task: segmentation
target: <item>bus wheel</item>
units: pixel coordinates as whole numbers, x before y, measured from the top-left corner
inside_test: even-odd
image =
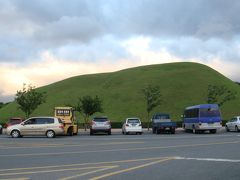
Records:
[[[214,129],[210,130],[211,135],[212,134],[215,134],[216,133],[216,129]]]
[[[192,129],[193,134],[196,134],[197,132],[195,128],[195,126],[193,126]]]

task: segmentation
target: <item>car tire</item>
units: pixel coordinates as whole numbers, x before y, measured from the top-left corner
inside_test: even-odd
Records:
[[[227,132],[229,132],[230,131],[227,125],[226,127],[225,127]]]
[[[55,132],[52,130],[48,130],[46,133],[47,138],[54,138],[55,136]]]
[[[92,130],[90,128],[90,135],[93,135],[94,134]]]
[[[240,132],[240,131],[237,125],[235,128],[236,132]]]
[[[123,136],[125,134],[123,130],[122,132]]]
[[[152,133],[155,134],[156,132],[156,128],[152,128]]]
[[[12,130],[11,134],[12,138],[19,138],[21,136],[19,131],[17,130]]]
[[[73,136],[73,129],[72,128],[68,128],[67,134],[69,135],[67,136]]]
[[[175,134],[175,129],[171,129],[171,134]]]
[[[111,130],[109,130],[108,135],[111,135]]]
[[[140,135],[142,135],[142,132],[137,133]]]

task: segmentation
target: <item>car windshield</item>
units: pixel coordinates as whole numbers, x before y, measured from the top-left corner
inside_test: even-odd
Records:
[[[107,118],[94,118],[93,121],[98,122],[104,122],[108,121]]]
[[[140,123],[139,119],[128,119],[128,121],[127,122],[131,124],[132,123]]]

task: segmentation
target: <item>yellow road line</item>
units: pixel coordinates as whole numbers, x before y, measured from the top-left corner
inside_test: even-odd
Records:
[[[77,166],[92,165],[98,165],[107,164],[122,163],[135,162],[144,161],[160,159],[165,158],[170,158],[168,157],[153,157],[151,158],[134,159],[133,159],[114,161],[101,162],[93,163],[86,163],[74,164],[62,165],[50,166],[34,167],[20,168],[4,169],[0,169],[0,172],[13,171],[27,170],[42,169],[56,168],[69,167]]]
[[[3,180],[29,180],[31,178],[12,178],[10,179],[0,179]]]
[[[113,172],[99,176],[89,179],[92,180],[97,180],[111,176],[118,174],[119,174],[131,171],[142,168],[156,164],[163,162],[168,161],[174,158],[167,158],[165,159],[164,159],[156,161],[141,165],[134,167],[121,170]]]
[[[77,175],[64,178],[58,179],[61,180],[67,180],[75,178],[77,178],[87,175],[99,172],[107,170],[118,167],[120,166],[111,166],[113,167],[105,168],[101,169],[87,172],[86,173],[78,174]]]
[[[30,156],[40,156],[57,155],[77,154],[92,153],[110,152],[125,151],[129,151],[146,150],[163,149],[177,148],[192,147],[206,146],[217,145],[232,144],[236,144],[240,143],[240,141],[234,141],[230,142],[218,142],[214,143],[196,144],[188,144],[182,145],[166,146],[162,146],[144,147],[133,148],[117,149],[97,150],[91,151],[79,151],[65,152],[47,153],[38,153],[20,154],[4,155],[0,155],[0,157],[13,157]]]
[[[111,166],[100,166],[98,167],[85,167],[79,168],[81,167],[75,168],[64,169],[48,170],[33,171],[29,172],[21,172],[5,173],[1,173],[0,176],[18,175],[27,174],[31,174],[46,173],[58,172],[71,171],[80,170],[91,169],[95,169],[104,168],[113,167]]]
[[[46,145],[36,145],[38,144],[30,146],[26,144],[27,145],[24,145],[29,147],[17,146],[19,147],[15,146],[0,146],[0,149],[22,149],[39,148],[55,148],[72,147],[82,147],[95,146],[102,145],[100,146],[107,145],[114,145],[131,144],[142,144],[145,142],[136,141],[138,142],[134,141],[136,142],[119,142],[107,143],[103,143],[95,144],[97,143],[84,145],[75,144],[71,145],[71,144],[69,145],[65,144],[67,145],[62,144],[64,145],[50,145],[52,144]]]

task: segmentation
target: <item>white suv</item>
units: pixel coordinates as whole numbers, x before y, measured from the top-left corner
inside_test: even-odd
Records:
[[[39,135],[39,136],[44,135],[48,137],[48,138],[52,138],[56,136],[57,135],[63,135],[64,131],[64,126],[62,121],[60,118],[50,117],[32,117],[28,119],[19,124],[13,125],[8,127],[7,130],[7,134],[13,136],[11,137],[16,138],[28,135],[32,136]]]

